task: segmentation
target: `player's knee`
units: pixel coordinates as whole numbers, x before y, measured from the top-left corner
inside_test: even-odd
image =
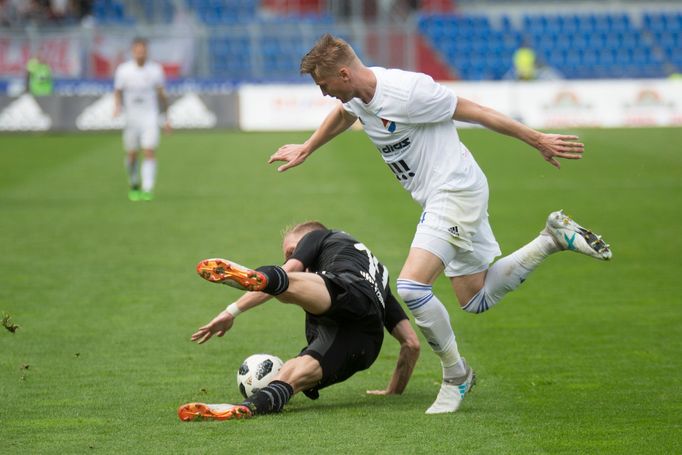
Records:
[[[397,293],[404,301],[410,311],[414,311],[420,308],[428,302],[433,297],[432,286],[427,284],[417,282],[405,279],[397,279]]]
[[[488,310],[494,305],[494,303],[489,296],[484,288],[476,293],[462,308],[463,310],[471,313],[478,314]]]
[[[312,387],[322,379],[323,375],[322,369],[318,360],[308,355],[304,355],[288,360],[282,367],[274,379],[285,382],[291,385],[295,393]]]

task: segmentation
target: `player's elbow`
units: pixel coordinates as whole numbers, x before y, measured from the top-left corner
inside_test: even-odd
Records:
[[[401,344],[401,348],[408,352],[412,356],[416,358],[420,355],[421,346],[419,340],[416,333],[412,332],[403,340]]]

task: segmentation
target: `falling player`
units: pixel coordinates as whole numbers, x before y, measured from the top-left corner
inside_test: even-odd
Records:
[[[561,211],[551,213],[541,234],[522,248],[490,265],[501,254],[488,220],[488,184],[485,176],[469,151],[460,141],[453,119],[482,125],[487,128],[519,139],[537,149],[546,161],[558,168],[557,158],[580,159],[585,147],[573,136],[546,134],[532,129],[500,113],[462,98],[424,74],[399,70],[364,66],[347,42],[326,34],[301,61],[301,73],[310,74],[323,93],[341,101],[305,143],[283,145],[268,162],[285,161],[277,170],[282,171],[300,164],[318,148],[348,128],[358,119],[392,172],[423,209],[408,256],[397,281],[397,292],[404,300],[429,344],[441,360],[443,381],[437,397],[427,413],[456,412],[464,396],[459,391],[467,368],[460,357],[447,310],[432,292],[432,283],[444,271],[461,306],[467,312],[482,313],[498,303],[505,294],[513,290],[550,254],[566,249],[580,252],[599,259],[609,259],[612,253],[601,238],[580,226]]]
[[[367,247],[344,232],[331,230],[314,221],[297,225],[286,233],[283,240],[285,263],[281,266],[266,266],[251,270],[222,259],[211,259],[200,262],[197,271],[207,280],[254,292],[248,292],[192,335],[192,340],[202,344],[214,335],[222,336],[231,328],[237,315],[275,297],[282,302],[295,304],[305,310],[307,345],[298,356],[286,362],[271,383],[240,404],[235,405],[219,404],[189,403],[179,407],[178,414],[182,420],[208,419],[227,420],[281,411],[293,395],[301,391],[311,399],[319,398],[319,390],[347,379],[357,372],[369,368],[377,357],[382,345],[384,328],[400,343],[401,347],[396,367],[387,389],[367,393],[383,395],[402,393],[408,383],[419,354],[419,341],[400,305],[390,292],[388,272]]]
[[[127,154],[125,162],[130,185],[129,196],[130,201],[152,200],[157,168],[155,150],[159,143],[159,111],[166,115],[168,103],[164,87],[164,73],[160,64],[148,60],[147,40],[135,37],[132,44],[132,59],[123,63],[116,69],[114,83],[114,116],[119,116],[123,107],[127,120],[123,132],[123,144]],[[170,132],[170,124],[167,116],[164,123],[164,129]],[[144,159],[140,166],[138,155],[141,149]]]

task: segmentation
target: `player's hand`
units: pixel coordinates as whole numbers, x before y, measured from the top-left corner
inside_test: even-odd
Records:
[[[395,393],[391,392],[390,392],[387,390],[368,390],[367,393],[367,395],[375,395],[380,396],[395,395]]]
[[[578,142],[578,136],[570,135],[550,134],[540,133],[535,146],[539,151],[545,160],[557,168],[560,168],[560,164],[557,158],[570,159],[582,159],[585,144]]]
[[[114,107],[112,114],[113,119],[114,118],[118,117],[121,113],[121,106],[117,104]]]
[[[294,167],[300,164],[306,159],[309,154],[304,144],[288,144],[281,147],[272,155],[268,161],[268,164],[278,161],[283,161],[286,163],[278,167],[278,172],[282,172],[292,167]]]
[[[172,131],[172,127],[170,122],[167,118],[164,122],[163,126],[163,130],[165,134],[170,134]]]
[[[396,393],[390,391],[386,389],[382,390],[368,390],[365,392],[369,395],[382,396],[394,395]]]
[[[191,337],[191,341],[194,341],[201,345],[215,335],[221,337],[233,326],[234,318],[231,314],[226,311],[223,311],[211,321],[197,330]]]

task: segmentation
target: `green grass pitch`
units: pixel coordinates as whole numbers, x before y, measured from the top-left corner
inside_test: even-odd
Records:
[[[307,134],[250,134],[231,132],[177,132],[162,139],[157,197],[152,203],[128,202],[119,134],[0,136],[0,307],[19,327],[14,334],[0,328],[0,441],[4,453],[508,453],[682,453],[682,303],[681,299],[682,129],[577,130],[588,147],[585,158],[555,170],[524,144],[481,130],[462,131],[463,139],[486,172],[491,186],[490,213],[494,230],[505,254],[521,246],[540,230],[549,211],[562,209],[607,238],[615,255],[609,264],[568,252],[551,257],[517,290],[491,311],[477,316],[460,311],[445,279],[434,287],[449,309],[461,351],[478,373],[479,382],[456,415],[425,416],[424,412],[438,391],[439,364],[425,344],[411,383],[403,397],[366,397],[365,390],[386,385],[397,355],[397,345],[390,336],[373,368],[323,392],[318,402],[297,395],[282,414],[235,422],[181,423],[176,416],[176,406],[188,401],[225,402],[239,399],[234,377],[240,361],[251,353],[268,352],[287,359],[304,345],[302,310],[273,301],[241,316],[231,332],[200,347],[188,341],[191,334],[239,295],[237,291],[200,280],[193,268],[204,257],[223,256],[251,266],[281,261],[279,230],[295,220],[318,219],[354,234],[388,265],[394,282],[408,248],[420,210],[395,180],[363,133],[347,132],[312,156],[305,165],[280,175],[265,160],[281,144],[303,140]]]

